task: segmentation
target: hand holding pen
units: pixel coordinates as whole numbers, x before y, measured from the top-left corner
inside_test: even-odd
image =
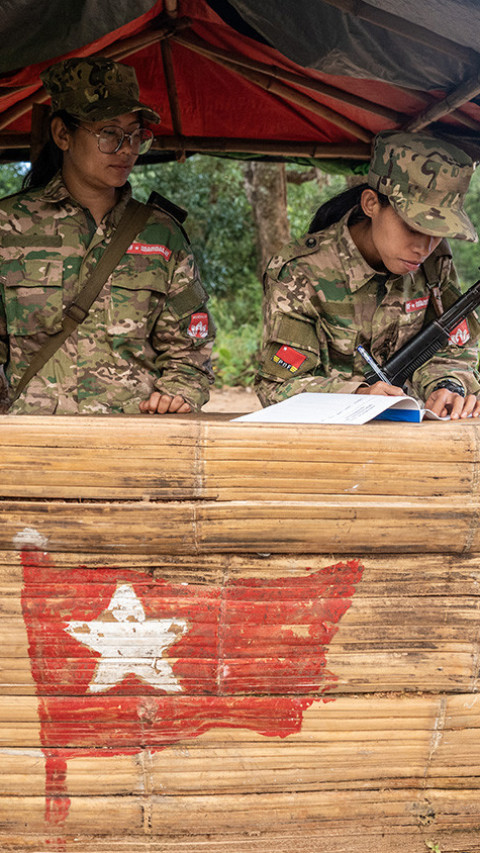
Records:
[[[404,396],[404,392],[402,388],[392,385],[389,379],[380,366],[375,360],[367,351],[363,346],[359,345],[356,349],[376,375],[379,381],[371,385],[359,387],[355,393],[360,394],[372,394],[394,396]]]

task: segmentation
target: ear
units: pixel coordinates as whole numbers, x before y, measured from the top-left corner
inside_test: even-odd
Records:
[[[72,135],[66,126],[63,120],[60,116],[55,116],[52,120],[50,128],[52,138],[57,147],[63,151],[67,151],[70,146]]]
[[[371,218],[377,211],[380,204],[377,194],[374,189],[368,188],[363,191],[361,197],[360,204],[363,211],[367,217]]]

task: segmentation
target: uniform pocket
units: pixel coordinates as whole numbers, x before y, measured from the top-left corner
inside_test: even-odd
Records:
[[[354,355],[355,351],[358,332],[357,328],[332,323],[322,319],[320,323],[326,338],[329,350],[342,357],[350,357]]]
[[[7,321],[8,333],[18,336],[26,336],[46,332],[53,335],[61,328],[63,310],[62,289],[63,263],[62,259],[28,259],[22,258],[2,262],[1,267],[4,296],[4,305]]]
[[[107,334],[113,338],[131,339],[137,341],[147,339],[164,305],[167,286],[166,276],[162,276],[161,270],[143,272],[139,271],[134,259],[130,259],[112,274],[110,297],[107,309]]]

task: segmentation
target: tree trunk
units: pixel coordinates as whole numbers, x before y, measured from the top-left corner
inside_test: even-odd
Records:
[[[257,269],[260,280],[262,279],[264,271],[270,259],[290,238],[290,230],[287,213],[287,202],[285,168],[284,164],[252,161],[245,165],[245,186],[247,198],[251,204],[256,228],[257,256]]]

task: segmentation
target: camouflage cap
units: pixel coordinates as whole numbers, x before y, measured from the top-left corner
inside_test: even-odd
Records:
[[[391,205],[402,219],[419,231],[434,236],[457,238],[477,243],[478,237],[474,227],[463,208],[463,203],[474,169],[474,164],[468,155],[456,146],[428,135],[393,131],[385,131],[378,134],[375,139],[374,150],[367,179],[370,187],[387,196]]]
[[[113,118],[126,113],[140,112],[145,120],[155,123],[159,123],[159,116],[154,110],[139,101],[139,88],[135,72],[133,68],[102,57],[69,58],[51,66],[40,75],[45,88],[51,97],[52,111],[64,110],[74,117],[84,121],[94,121]]]

